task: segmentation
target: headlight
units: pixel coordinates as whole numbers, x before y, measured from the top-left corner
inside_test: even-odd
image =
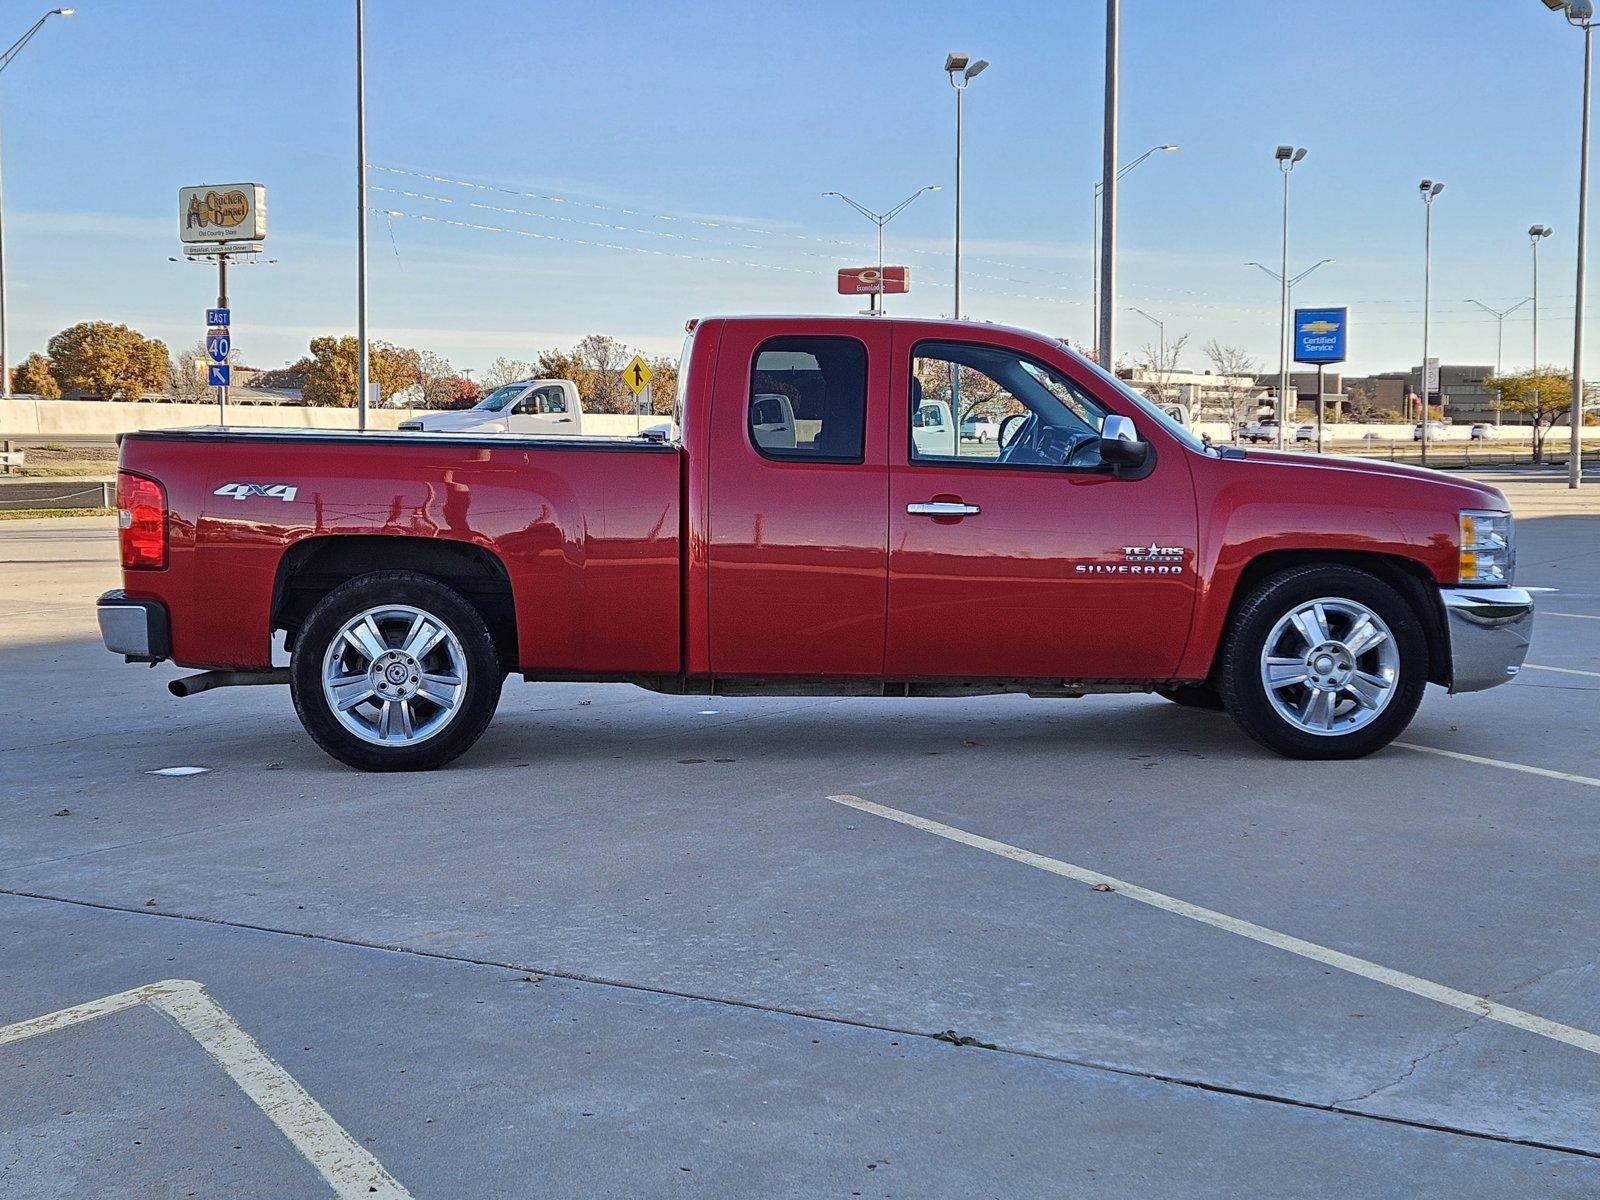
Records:
[[[1458,579],[1461,584],[1482,584],[1509,585],[1513,580],[1515,560],[1513,517],[1507,512],[1476,510],[1464,510],[1459,513],[1459,568]]]

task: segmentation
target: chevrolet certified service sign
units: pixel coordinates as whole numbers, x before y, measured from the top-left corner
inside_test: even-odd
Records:
[[[1347,308],[1323,308],[1319,309],[1296,309],[1294,314],[1293,337],[1293,358],[1295,362],[1311,364],[1343,362],[1346,358]]]

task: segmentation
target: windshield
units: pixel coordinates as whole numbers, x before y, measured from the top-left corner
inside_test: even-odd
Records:
[[[1079,354],[1063,343],[1063,347],[1078,361],[1085,365],[1164,429],[1188,448],[1197,452],[1206,452],[1208,448],[1200,438],[1154,403],[1096,363]]]
[[[473,407],[476,411],[501,412],[519,396],[527,385],[523,383],[516,383],[500,387],[486,395]]]

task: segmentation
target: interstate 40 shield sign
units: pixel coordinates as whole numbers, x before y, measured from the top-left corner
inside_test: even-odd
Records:
[[[1294,313],[1293,338],[1293,360],[1299,363],[1314,364],[1340,363],[1346,360],[1347,308],[1296,309]]]

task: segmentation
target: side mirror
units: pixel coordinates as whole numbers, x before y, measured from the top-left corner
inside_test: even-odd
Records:
[[[1107,415],[1103,420],[1100,442],[1100,456],[1103,463],[1121,467],[1137,467],[1145,464],[1149,451],[1148,444],[1139,440],[1135,426],[1130,418],[1119,415]]]

